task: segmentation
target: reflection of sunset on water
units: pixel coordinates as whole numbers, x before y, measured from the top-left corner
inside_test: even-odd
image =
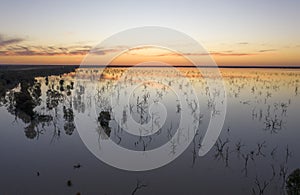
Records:
[[[35,82],[28,88],[34,100],[38,97],[38,86],[41,90],[40,104],[33,109],[39,117],[32,122],[28,122],[28,117],[23,113],[15,113],[14,94],[21,91],[20,85],[8,92],[2,103],[1,111],[4,118],[1,123],[4,128],[1,132],[7,135],[13,134],[17,139],[25,141],[17,144],[19,148],[33,148],[26,154],[30,157],[28,161],[38,155],[44,158],[57,158],[58,155],[69,157],[55,160],[64,164],[74,164],[77,160],[76,155],[86,156],[80,161],[84,168],[77,173],[82,178],[77,181],[84,182],[88,177],[97,178],[97,181],[106,182],[108,178],[98,177],[108,168],[97,161],[90,164],[90,154],[86,155],[86,151],[75,127],[74,120],[83,113],[93,113],[94,107],[92,99],[97,100],[95,105],[104,110],[95,110],[102,113],[102,117],[111,117],[109,123],[101,122],[101,117],[94,117],[91,122],[98,128],[86,128],[85,131],[95,134],[96,144],[97,149],[103,149],[103,144],[109,140],[113,140],[121,146],[140,151],[148,149],[153,149],[172,137],[178,122],[178,116],[186,109],[187,113],[191,113],[198,108],[201,116],[190,119],[200,124],[199,129],[185,153],[171,166],[155,170],[160,174],[166,168],[171,168],[175,173],[179,169],[189,173],[190,178],[185,178],[183,182],[193,183],[195,179],[202,179],[220,180],[229,175],[235,182],[231,184],[220,182],[219,188],[229,190],[235,194],[242,194],[254,190],[258,190],[257,183],[264,181],[270,182],[265,191],[275,194],[285,190],[286,177],[282,173],[291,174],[298,166],[299,157],[297,153],[299,132],[298,127],[300,72],[296,70],[288,69],[220,69],[228,98],[226,120],[220,136],[215,145],[209,153],[203,157],[197,156],[197,151],[202,148],[201,144],[210,113],[218,116],[218,110],[214,110],[213,99],[209,97],[206,79],[219,79],[210,74],[205,79],[196,68],[163,68],[136,67],[132,68],[106,68],[102,73],[101,68],[81,68],[73,72],[59,76],[37,77]],[[170,111],[167,125],[161,131],[157,131],[150,137],[131,136],[122,129],[131,114],[137,122],[153,124],[154,127],[158,125],[159,118],[149,110],[151,104],[162,100]],[[111,115],[106,115],[110,110],[108,95],[112,93],[117,98],[118,93],[126,94],[122,87],[139,84],[129,99],[129,111],[120,111],[120,118],[115,118]],[[182,96],[189,101],[186,108],[181,105],[172,87],[183,91]],[[147,181],[163,181],[155,173],[154,177],[141,173]],[[199,97],[199,104],[195,104],[191,97],[191,86]],[[169,149],[169,155],[174,155],[178,142],[173,142]],[[51,147],[51,152],[40,153],[35,150],[37,146],[43,148]],[[68,175],[69,166],[59,165],[63,167],[59,172]],[[46,169],[39,168],[48,182],[52,179],[45,174]],[[94,83],[96,87],[94,93],[90,93],[90,83]],[[70,151],[74,151],[74,157],[65,152],[66,148]],[[115,169],[110,169],[111,174],[121,174]],[[211,69],[202,67],[203,72],[209,73]],[[214,188],[208,187],[204,190],[209,192]],[[56,169],[50,168],[52,172],[58,174]],[[120,126],[116,124],[116,120],[121,120]],[[144,78],[150,82],[139,82]],[[184,79],[190,79],[190,84],[186,83]],[[35,166],[29,170],[35,172]],[[158,190],[155,185],[150,188]],[[92,187],[97,190],[98,184]],[[221,95],[214,91],[213,95]],[[112,177],[111,183],[117,179]],[[154,77],[157,82],[151,82]],[[183,136],[179,139],[189,139]],[[237,189],[236,184],[242,187]],[[83,122],[86,127],[91,127]],[[135,181],[135,176],[130,179]],[[126,186],[130,185],[125,181]],[[94,175],[89,170],[93,171]]]

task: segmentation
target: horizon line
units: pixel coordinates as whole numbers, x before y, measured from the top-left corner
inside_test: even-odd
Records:
[[[106,67],[111,68],[135,68],[133,67],[140,68],[169,68],[173,67],[180,68],[268,68],[287,69],[300,69],[300,65],[251,65],[215,65],[217,66],[203,65],[196,66],[188,65],[174,65],[170,66],[166,65],[137,65],[139,66],[131,65],[81,65],[61,64],[0,64],[0,66],[49,66],[76,66],[80,67],[81,66],[87,68],[93,68],[97,67],[102,68]]]

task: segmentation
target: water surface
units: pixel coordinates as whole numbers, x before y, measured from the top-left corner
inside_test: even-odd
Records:
[[[200,73],[193,69],[181,69],[177,72],[167,68],[137,68],[129,70],[122,68],[108,68],[100,76],[99,69],[77,69],[75,73],[71,73],[60,76],[37,77],[35,84],[26,87],[34,106],[33,117],[18,111],[18,93],[22,92],[22,84],[7,93],[1,101],[0,164],[1,175],[0,179],[1,193],[9,194],[133,194],[199,194],[287,194],[286,180],[291,173],[300,166],[300,156],[298,150],[300,146],[299,118],[300,100],[299,95],[300,71],[292,69],[221,69],[227,96],[227,109],[225,121],[220,137],[214,147],[203,157],[197,156],[212,112],[218,116],[218,110],[214,110],[213,101],[207,91],[208,85]],[[117,169],[102,162],[91,153],[82,141],[76,128],[76,119],[83,114],[107,112],[112,116],[108,124],[102,123],[96,117],[92,125],[96,128],[86,130],[92,133],[98,141],[95,147],[99,148],[109,139],[121,146],[136,151],[150,150],[161,146],[175,135],[183,110],[187,108],[194,118],[194,123],[199,123],[195,137],[186,137],[181,139],[192,139],[188,148],[170,164],[151,171],[133,172]],[[153,126],[154,132],[151,136],[132,135],[124,130],[130,114],[136,123],[148,123]],[[108,98],[112,95],[117,98],[120,94],[128,99],[131,106],[117,118],[113,116]],[[163,124],[148,110],[154,102],[160,102],[166,106],[167,116]],[[121,88],[139,83],[139,78],[154,79],[162,83],[152,82],[144,83],[135,88],[133,93],[126,94]],[[184,90],[186,100],[190,106],[186,108],[182,107],[173,89]],[[91,77],[97,77],[96,89],[90,87]],[[175,148],[178,143],[174,143],[174,148],[170,147],[170,155],[176,152]],[[192,92],[198,96],[199,103],[194,102]],[[155,131],[155,125],[162,130]],[[98,93],[88,93],[95,89]],[[135,191],[137,185],[142,187]],[[217,97],[224,95],[216,93]]]

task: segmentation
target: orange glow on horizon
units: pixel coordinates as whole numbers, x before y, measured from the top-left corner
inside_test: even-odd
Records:
[[[193,64],[189,60],[182,55],[175,53],[165,49],[159,48],[149,47],[145,47],[147,48],[138,48],[129,50],[126,52],[122,53],[122,54],[111,61],[110,65],[136,65],[140,64],[145,65],[161,65],[165,64],[174,65],[187,65],[191,66]]]
[[[251,53],[243,55],[234,54],[227,53],[226,55],[221,53],[213,52],[211,54],[217,65],[246,65],[244,66],[251,65],[282,65],[280,66],[289,65],[300,65],[300,60],[299,56],[300,52],[300,48],[298,49],[277,51],[261,53]],[[134,65],[147,62],[161,62],[172,65],[192,65],[190,61],[183,56],[169,51],[164,49],[150,48],[146,48],[144,49],[130,50],[124,53],[113,60],[110,64],[113,65]],[[82,55],[46,55],[18,56],[0,56],[0,64],[33,64],[76,65],[80,65],[85,56],[86,55],[80,54]]]

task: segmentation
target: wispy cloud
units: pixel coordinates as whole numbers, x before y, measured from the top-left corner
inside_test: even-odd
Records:
[[[90,50],[92,46],[77,46],[77,45],[65,47],[57,46],[36,46],[24,45],[20,45],[16,44],[18,45],[11,45],[6,47],[0,51],[0,55],[17,56],[45,56],[66,55],[83,55],[87,54]]]
[[[248,45],[250,43],[246,42],[238,42],[239,45]]]
[[[257,51],[261,53],[268,52],[277,51],[277,49],[261,49],[263,50],[259,50]]]
[[[22,38],[8,38],[8,37],[1,34],[0,35],[0,56],[45,56],[66,55],[84,55],[88,53],[91,49],[93,47],[89,45],[79,44],[67,46],[60,46],[54,45],[50,46],[38,45],[30,45],[22,42],[26,42],[26,40]]]
[[[260,55],[261,53],[277,51],[276,49],[264,49],[252,52],[236,52],[232,50],[220,51],[213,51],[200,53],[198,52],[182,53],[178,53],[167,50],[163,52],[154,53],[140,52],[136,53],[135,51],[146,49],[153,48],[152,46],[145,46],[133,48],[129,48],[128,46],[121,45],[110,48],[106,48],[100,47],[92,48],[92,46],[84,44],[78,44],[66,46],[61,46],[53,45],[49,46],[33,45],[27,45],[20,42],[27,41],[21,38],[7,38],[0,34],[0,56],[55,56],[64,55],[68,56],[79,55],[85,55],[91,52],[97,55],[106,55],[112,53],[128,50],[128,54],[137,56],[154,57],[194,56],[206,56],[210,55],[215,56],[247,56]],[[238,44],[244,45],[248,44],[248,42],[239,42]]]
[[[231,51],[229,52],[216,52],[200,53],[184,53],[181,55],[192,56],[204,56],[208,55],[219,56],[241,56],[256,55],[255,53],[235,53]],[[178,55],[180,55],[179,53]]]
[[[231,50],[226,50],[228,51],[218,52],[214,51],[198,53],[197,52],[193,53],[194,52],[184,53],[178,53],[169,51],[162,53],[153,53],[155,54],[148,53],[144,54],[140,53],[129,52],[128,54],[132,55],[150,57],[162,57],[181,56],[206,56],[210,55],[217,56],[244,56],[257,55],[259,54],[254,52],[252,53],[247,53],[235,52]],[[130,51],[145,49],[150,48],[147,46],[143,47],[142,47],[130,49]]]
[[[240,53],[236,52],[238,53],[231,52],[227,53],[228,52],[212,52],[209,54],[216,56],[247,56],[258,55],[255,53]]]
[[[4,36],[0,34],[0,47],[2,47],[13,44],[19,43],[25,40],[21,38],[7,38]]]
[[[105,55],[109,53],[121,52],[122,51],[130,49],[128,48],[130,47],[126,46],[118,45],[120,46],[116,46],[112,48],[97,47],[92,49],[91,52],[92,53],[98,55]],[[140,48],[136,48],[137,51]]]
[[[90,52],[97,55],[105,55],[110,53],[122,51],[125,49],[130,49],[126,46],[117,46],[113,48],[103,48],[98,47],[94,48],[90,45],[84,44],[77,44],[65,46],[51,45],[52,46],[38,45],[31,45],[22,43],[20,42],[26,41],[26,40],[19,38],[7,39],[6,37],[5,39],[3,35],[0,35],[0,56],[54,56],[65,55],[69,56],[76,55],[85,55],[89,53]]]

